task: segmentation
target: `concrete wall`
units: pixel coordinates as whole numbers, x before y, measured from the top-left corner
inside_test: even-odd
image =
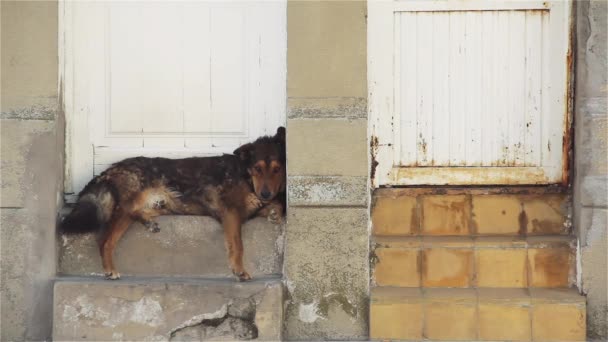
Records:
[[[52,280],[56,274],[55,230],[63,173],[63,124],[60,118],[58,86],[58,51],[57,44],[58,14],[57,1],[2,1],[0,5],[1,19],[1,111],[0,115],[1,157],[1,196],[0,201],[1,279],[1,340],[49,340],[51,336],[52,318]]]
[[[588,339],[608,340],[607,260],[608,192],[608,163],[607,68],[607,31],[608,3],[604,1],[576,1],[576,58],[575,101],[575,170],[574,193],[575,226],[578,230],[581,244],[582,289],[587,295]]]
[[[288,32],[288,142],[289,206],[285,245],[284,273],[289,294],[286,313],[285,339],[292,340],[348,339],[366,339],[368,335],[368,238],[367,180],[368,170],[367,162],[366,75],[366,1],[289,1],[287,17]]]

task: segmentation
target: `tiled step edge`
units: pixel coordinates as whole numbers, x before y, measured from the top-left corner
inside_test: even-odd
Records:
[[[373,233],[377,235],[502,235],[525,236],[540,235],[569,234],[571,230],[569,196],[564,193],[546,193],[542,189],[520,189],[529,194],[496,194],[497,188],[476,189],[414,188],[389,188],[376,190],[373,195],[371,215]]]
[[[503,340],[532,341],[584,341],[586,328],[585,298],[574,289],[521,289],[513,288],[447,289],[443,288],[435,289],[378,287],[371,290],[370,321],[370,339],[427,340],[469,340],[492,341]]]
[[[576,247],[576,238],[571,236],[543,236],[522,238],[516,237],[372,237],[372,284],[379,286],[423,287],[454,287],[459,288],[482,287],[569,287],[575,283],[576,271],[575,255]]]

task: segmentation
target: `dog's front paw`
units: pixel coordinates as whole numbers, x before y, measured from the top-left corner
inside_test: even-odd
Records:
[[[277,225],[283,223],[284,218],[282,214],[282,208],[271,208],[269,211],[267,218],[270,223]]]
[[[233,271],[233,273],[237,278],[238,281],[241,282],[247,281],[252,279],[252,278],[248,273],[247,271],[243,270],[244,271],[236,272],[238,271]]]
[[[105,273],[105,278],[108,280],[116,280],[120,279],[120,274],[116,271],[113,271]]]
[[[156,233],[160,232],[160,228],[157,222],[153,221],[149,221],[145,223],[144,224],[148,231],[153,232],[151,233]]]
[[[251,211],[255,211],[263,206],[263,202],[253,193],[251,193],[247,195],[246,204],[248,210]]]

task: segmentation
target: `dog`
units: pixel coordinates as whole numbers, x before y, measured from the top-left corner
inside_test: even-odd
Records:
[[[284,218],[286,178],[285,127],[279,127],[275,135],[261,137],[236,149],[233,154],[210,157],[198,157],[178,159],[135,157],[118,162],[90,181],[80,193],[73,210],[61,221],[60,232],[67,234],[100,231],[99,249],[106,278],[112,280],[121,278],[113,263],[113,252],[119,240],[134,221],[140,222],[152,232],[158,232],[160,228],[153,218],[169,214],[200,215],[210,216],[222,223],[230,269],[240,282],[252,279],[243,266],[243,245],[241,237],[241,224],[255,216],[266,217],[277,224]]]

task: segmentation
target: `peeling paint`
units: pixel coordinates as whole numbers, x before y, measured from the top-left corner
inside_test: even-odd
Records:
[[[109,313],[105,311],[100,309],[96,309],[94,304],[93,304],[88,296],[84,295],[81,295],[76,298],[75,305],[65,305],[63,312],[63,320],[69,322],[77,322],[82,320],[86,321],[99,320],[105,320],[109,319],[110,315]]]
[[[319,315],[318,311],[319,309],[317,300],[312,302],[313,303],[307,304],[300,303],[299,308],[299,314],[298,316],[301,321],[307,323],[313,323],[319,319],[323,319],[323,317]]]
[[[296,287],[296,286],[294,282],[289,280],[285,280],[284,282],[287,289],[289,293],[293,293],[295,291]]]
[[[329,97],[325,98],[288,98],[288,110],[287,115],[289,119],[298,118],[363,118],[367,117],[367,99],[363,97]]]
[[[0,119],[8,119],[31,120],[55,120],[58,110],[58,101],[57,97],[52,96],[50,97],[41,97],[35,100],[45,103],[36,104],[32,106],[28,107],[15,108],[0,112]]]
[[[341,310],[348,314],[352,318],[357,318],[357,308],[349,298],[343,294],[332,292],[324,294],[318,307],[318,312],[322,318],[328,317],[329,313],[331,307],[335,306],[339,306]]]
[[[114,303],[120,309],[102,322],[102,326],[115,327],[125,323],[123,322],[132,322],[154,327],[160,326],[165,320],[162,308],[159,301],[149,297],[144,297],[135,302],[129,301],[119,298],[110,298],[109,300]]]
[[[348,205],[356,205],[365,206],[367,203],[366,199],[367,189],[367,177],[327,176],[291,176],[289,179],[289,202],[291,206],[308,206],[325,205],[329,206]]]

